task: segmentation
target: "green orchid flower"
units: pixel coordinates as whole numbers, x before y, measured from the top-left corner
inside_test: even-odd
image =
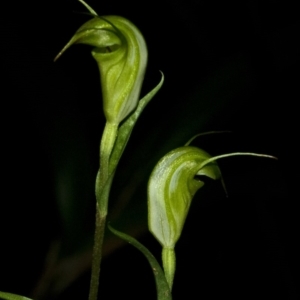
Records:
[[[163,265],[166,277],[171,289],[175,272],[175,266],[176,260],[174,248],[176,243],[181,235],[183,228],[191,203],[192,199],[197,191],[205,184],[195,176],[199,175],[203,175],[215,180],[221,178],[221,173],[216,161],[218,159],[232,156],[245,155],[274,158],[268,155],[251,153],[234,153],[221,155],[213,157],[203,150],[192,146],[185,146],[176,149],[165,155],[157,164],[151,174],[148,185],[148,222],[149,230],[163,247],[162,256]]]
[[[57,56],[55,60],[59,58],[71,45],[79,43],[93,46],[92,54],[96,61],[100,70],[101,84],[103,96],[103,104],[104,112],[107,122],[117,125],[129,115],[136,107],[138,102],[147,62],[147,49],[145,41],[142,35],[135,25],[123,17],[117,16],[108,16],[102,17],[96,16],[84,24],[80,27],[72,38]]]
[[[92,50],[92,54],[98,65],[100,71],[100,75],[103,98],[103,108],[106,119],[106,123],[103,134],[100,147],[100,170],[97,177],[96,189],[97,199],[102,214],[107,215],[107,199],[101,200],[105,187],[109,188],[111,181],[109,170],[110,159],[113,152],[118,135],[125,135],[120,132],[119,124],[130,115],[132,116],[137,109],[139,102],[139,98],[148,58],[146,43],[142,35],[135,25],[123,17],[117,16],[108,16],[102,17],[98,16],[94,10],[83,1],[79,1],[85,5],[94,17],[81,26],[55,59],[56,61],[72,44],[86,44],[94,47]]]
[[[190,206],[192,199],[195,194],[205,183],[195,178],[196,175],[205,175],[213,179],[218,179],[221,175],[220,171],[216,163],[214,162],[200,169],[203,162],[212,156],[197,147],[188,147],[180,147],[170,152],[160,160],[154,169],[150,177],[148,188],[148,194],[149,228],[161,245],[166,248],[173,248],[180,237]]]

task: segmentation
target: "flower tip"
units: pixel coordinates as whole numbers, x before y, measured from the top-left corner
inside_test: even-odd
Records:
[[[84,5],[93,16],[98,16],[98,15],[95,10],[84,1],[82,0],[77,0]]]
[[[56,62],[66,50],[68,47],[69,49],[69,42],[56,56],[54,59],[54,62]]]
[[[273,159],[277,160],[279,159],[275,156],[264,154],[258,154],[255,156],[261,157]]]
[[[55,62],[59,59],[63,52],[62,51],[58,53],[54,59],[53,62]]]
[[[63,48],[56,56],[54,59],[54,62],[56,62],[67,49],[74,43],[75,43],[74,38],[72,38]]]

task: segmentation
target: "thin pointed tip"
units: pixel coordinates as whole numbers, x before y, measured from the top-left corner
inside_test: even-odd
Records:
[[[70,46],[71,43],[69,41],[69,43],[65,45],[63,49],[58,53],[54,59],[54,62],[56,62],[61,56]]]
[[[226,198],[228,198],[229,197],[228,192],[226,187],[225,182],[221,174],[221,182],[223,189],[225,193]]]
[[[63,52],[59,52],[54,59],[53,62],[55,62],[61,57],[62,53]]]
[[[98,15],[96,11],[84,1],[82,0],[77,0],[81,3],[82,3],[93,16],[97,17]]]
[[[274,156],[271,155],[259,154],[261,157],[264,157],[273,159],[278,160],[278,158]]]

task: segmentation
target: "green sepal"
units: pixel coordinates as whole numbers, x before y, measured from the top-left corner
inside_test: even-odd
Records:
[[[161,267],[154,256],[153,255],[148,249],[132,237],[128,235],[113,229],[109,224],[108,227],[112,233],[131,244],[144,254],[144,255],[147,259],[152,269],[154,275],[157,291],[157,300],[171,300],[172,298],[171,292],[167,281],[163,271]]]
[[[7,300],[32,300],[32,299],[22,296],[10,293],[2,292],[0,290],[0,299]]]
[[[232,153],[224,154],[208,158],[204,161],[201,164],[200,168],[205,168],[205,167],[213,162],[215,162],[220,159],[225,158],[236,156],[251,156],[265,158],[269,158],[277,160],[278,158],[274,156],[263,154],[258,153],[242,152],[236,152]]]
[[[230,133],[230,131],[210,131],[208,132],[201,133],[194,135],[190,140],[189,138],[188,142],[186,142],[185,146],[189,146],[196,138],[207,135],[214,134],[226,133]]]

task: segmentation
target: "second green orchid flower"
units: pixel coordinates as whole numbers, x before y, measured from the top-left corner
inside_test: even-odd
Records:
[[[148,185],[148,223],[149,229],[154,236],[163,247],[162,255],[163,269],[171,290],[172,288],[176,265],[175,246],[182,233],[185,221],[193,198],[195,194],[205,183],[197,178],[198,175],[205,176],[215,180],[221,178],[221,173],[216,161],[221,158],[241,155],[274,158],[273,156],[253,153],[232,153],[211,157],[208,153],[201,149],[187,145],[176,149],[166,154],[157,164],[151,174]]]

